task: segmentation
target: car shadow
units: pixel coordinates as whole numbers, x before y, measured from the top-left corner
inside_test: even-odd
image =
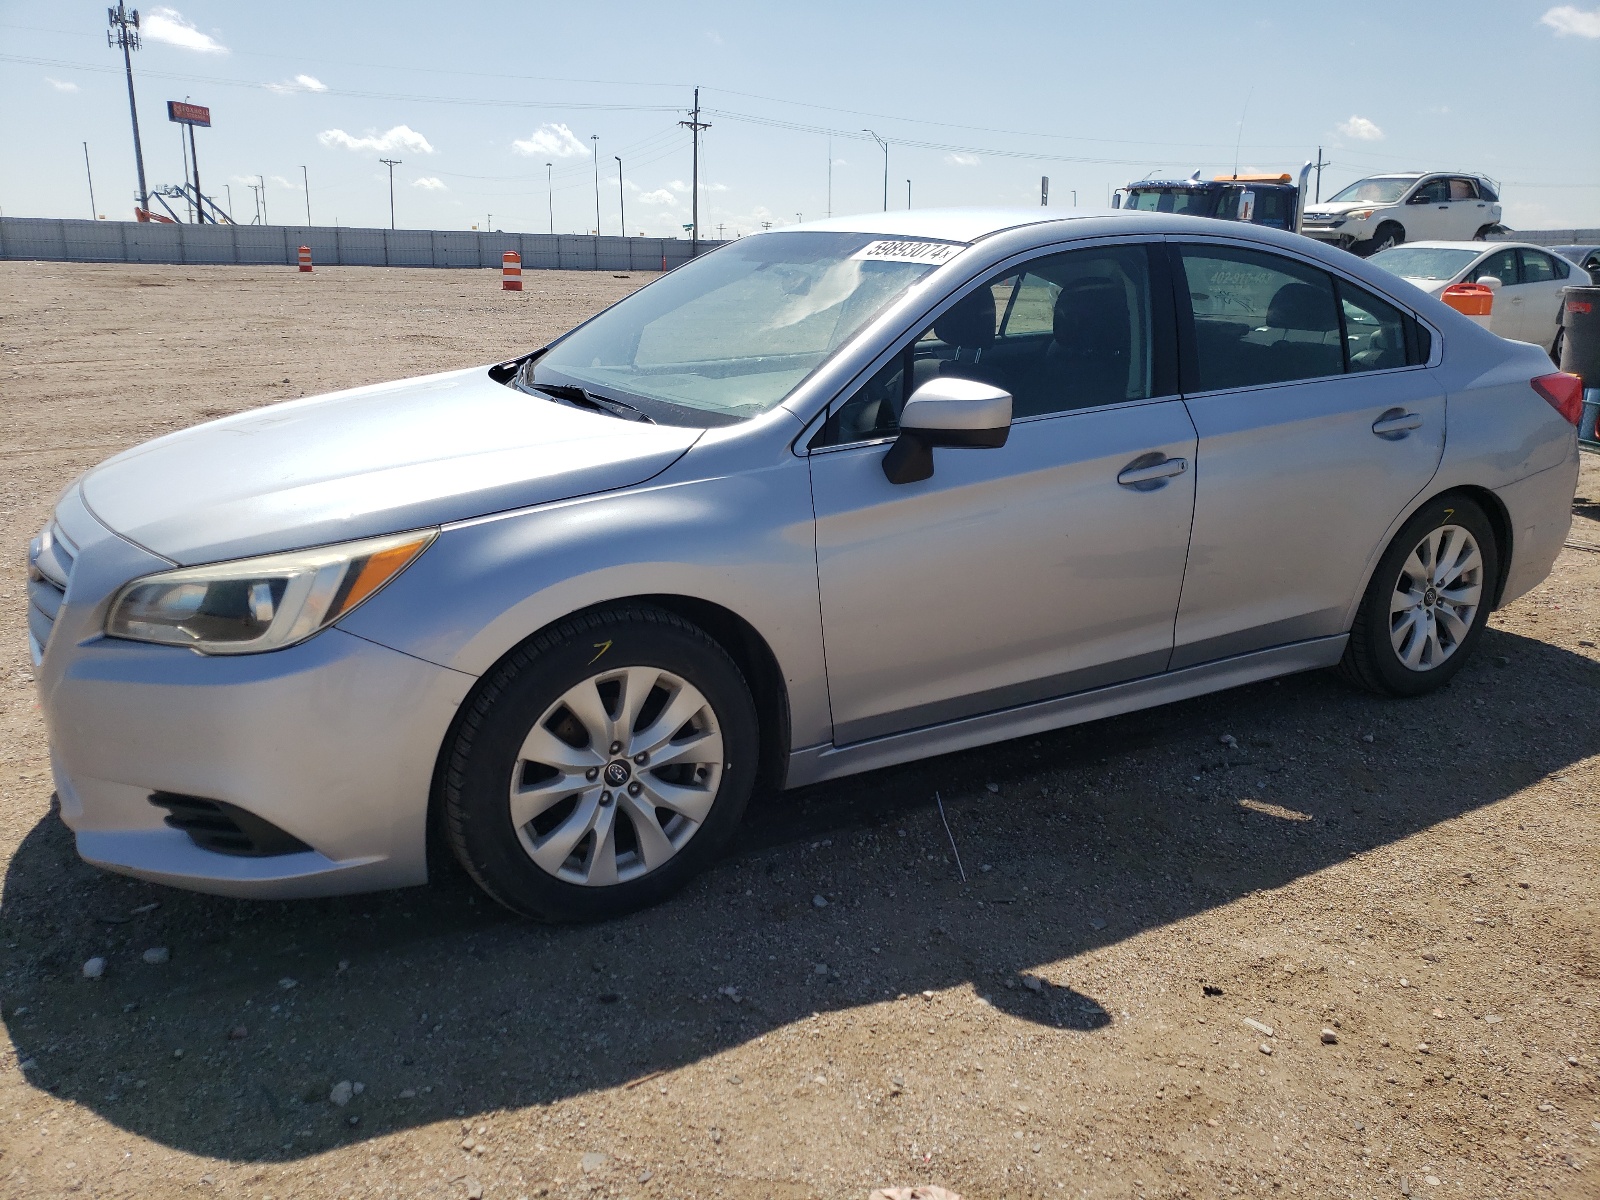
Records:
[[[1103,999],[1073,985],[1073,957],[1304,876],[1501,799],[1600,750],[1600,727],[1561,715],[1592,711],[1600,665],[1538,641],[1491,629],[1474,661],[1443,692],[1415,701],[1384,701],[1352,691],[1326,673],[1309,674],[761,799],[725,860],[677,897],[652,910],[593,927],[532,927],[495,908],[459,874],[404,892],[290,903],[228,901],[107,876],[82,864],[54,814],[32,828],[9,865],[0,902],[5,1025],[28,1081],[139,1135],[192,1153],[237,1161],[283,1161],[424,1123],[626,1085],[704,1058],[820,1012],[888,1003],[986,1002],[1018,1019],[1092,1038],[1115,1019]],[[329,1098],[341,1080],[365,1085],[342,1106]],[[103,956],[104,977],[84,979],[82,963]],[[166,948],[167,962],[144,961],[149,948]],[[1190,979],[1198,1004],[1209,981]]]

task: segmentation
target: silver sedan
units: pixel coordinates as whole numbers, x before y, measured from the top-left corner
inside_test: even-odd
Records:
[[[1152,213],[907,212],[831,221],[737,240],[656,281],[547,346],[514,361],[260,408],[160,439],[114,457],[71,485],[30,553],[30,632],[62,813],[84,858],[110,871],[236,897],[306,896],[425,883],[430,842],[447,846],[490,895],[519,912],[552,921],[606,916],[661,899],[715,857],[756,789],[776,790],[1072,724],[1297,671],[1335,667],[1354,685],[1402,698],[1439,688],[1468,660],[1491,612],[1544,579],[1565,538],[1577,472],[1578,383],[1531,346],[1502,341],[1386,271],[1292,234]]]

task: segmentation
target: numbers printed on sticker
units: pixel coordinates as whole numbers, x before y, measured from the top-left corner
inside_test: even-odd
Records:
[[[880,240],[870,243],[850,257],[856,260],[925,264],[937,266],[949,261],[962,252],[966,247],[960,244],[920,241],[892,240]]]

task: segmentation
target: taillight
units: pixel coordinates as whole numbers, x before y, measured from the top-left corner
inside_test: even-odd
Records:
[[[1557,372],[1534,378],[1530,382],[1532,388],[1542,397],[1567,421],[1575,427],[1579,424],[1583,405],[1583,382],[1577,375],[1565,372]]]

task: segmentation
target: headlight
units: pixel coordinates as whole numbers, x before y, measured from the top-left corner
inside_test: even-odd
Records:
[[[1377,210],[1373,209],[1366,209],[1364,210],[1353,210],[1343,214],[1347,220],[1364,220],[1372,217]]]
[[[431,529],[304,550],[163,572],[125,584],[111,605],[104,632],[111,637],[187,647],[206,654],[246,654],[278,649],[303,641],[348,613],[406,568],[432,542],[438,531]]]

